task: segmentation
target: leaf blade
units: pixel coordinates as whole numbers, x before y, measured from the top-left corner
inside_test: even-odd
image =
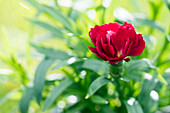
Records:
[[[170,11],[170,2],[167,0],[162,0],[163,2],[168,8]]]
[[[93,103],[100,104],[108,104],[108,101],[103,98],[102,97],[97,95],[94,95],[90,97],[90,98]]]
[[[64,26],[65,27],[69,30],[69,31],[74,32],[70,21],[69,18],[68,18],[58,10],[55,9],[51,7],[44,5],[42,5],[42,9],[50,15],[55,19],[62,23]]]
[[[143,113],[143,111],[140,104],[139,105],[138,101],[133,98],[131,98],[127,101],[124,101],[125,105],[127,109],[128,113]]]
[[[93,95],[96,91],[109,82],[110,82],[112,81],[107,78],[102,76],[103,77],[99,77],[93,81],[88,90],[88,92],[86,98],[87,98]]]
[[[33,87],[29,87],[31,88],[26,88],[25,92],[23,94],[22,98],[21,98],[19,106],[20,108],[21,113],[27,113],[28,112],[29,104],[33,96],[34,92],[34,91]]]
[[[109,65],[106,63],[99,60],[89,59],[90,60],[86,60],[83,65],[82,67],[93,71],[97,73],[98,73],[98,74],[103,76],[104,75],[108,75],[109,73]]]
[[[66,52],[59,50],[55,50],[51,48],[41,47],[43,46],[38,46],[32,43],[30,44],[39,52],[43,54],[47,57],[52,58],[50,59],[55,59],[64,60],[69,58],[69,56]]]
[[[38,103],[39,105],[42,97],[41,93],[43,89],[45,81],[45,76],[50,66],[53,64],[54,60],[52,59],[44,59],[38,66],[35,73],[34,83],[34,87],[35,95]]]
[[[61,82],[59,85],[54,87],[47,98],[46,99],[43,107],[43,111],[45,111],[55,100],[63,91],[73,83],[69,78],[67,78],[62,81]]]
[[[35,20],[28,19],[26,19],[32,23],[37,25],[49,31],[55,36],[59,38],[64,39],[65,38],[63,33],[61,29],[62,28],[59,28],[44,22]]]

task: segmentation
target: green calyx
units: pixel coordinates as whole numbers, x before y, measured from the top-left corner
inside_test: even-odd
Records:
[[[117,78],[121,76],[123,73],[123,61],[118,62],[117,64],[115,63],[110,65],[110,74],[113,78]]]

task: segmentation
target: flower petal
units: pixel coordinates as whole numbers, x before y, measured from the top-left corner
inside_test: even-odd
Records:
[[[143,39],[142,35],[138,34],[137,37],[138,35],[137,39],[138,37],[138,45],[134,46],[132,45],[128,53],[128,56],[136,56],[140,55],[143,51],[145,47],[145,43]]]
[[[93,29],[92,27],[89,33],[89,35],[93,44],[96,46],[96,40],[97,36],[100,31],[100,26],[96,25]]]
[[[113,40],[115,45],[118,49],[118,51],[120,51],[124,48],[125,44],[126,43],[128,39],[126,27],[121,27],[118,31],[116,35],[116,38],[113,38]]]
[[[115,53],[113,46],[110,44],[110,38],[107,38],[107,44],[104,43],[102,38],[101,41],[102,47],[105,53],[111,58],[113,58]]]
[[[109,61],[109,63],[114,63],[124,60],[124,59],[126,56],[127,55],[122,55],[122,56],[114,58],[110,58]]]
[[[109,23],[108,26],[108,30],[110,30],[116,33],[117,33],[117,32],[121,26],[119,23],[115,22],[116,23]]]
[[[101,58],[96,49],[97,48],[89,47],[88,47],[91,51],[93,53],[98,57],[104,60],[102,57]]]
[[[96,45],[96,49],[98,53],[100,56],[101,57],[105,60],[108,60],[109,58],[105,53],[102,47],[101,41],[99,36],[98,38],[97,36]]]
[[[131,61],[130,60],[130,58],[125,58],[124,60],[127,62]]]

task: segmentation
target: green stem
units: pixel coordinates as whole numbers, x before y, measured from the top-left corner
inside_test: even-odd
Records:
[[[105,16],[105,12],[106,8],[104,6],[103,9],[102,19],[101,23],[104,24],[105,22],[104,18]]]
[[[114,77],[116,88],[119,94],[119,98],[121,102],[122,99],[122,92],[120,86],[120,77],[116,77],[115,79]]]
[[[117,110],[121,112],[122,111],[123,99],[123,94],[122,93],[120,80],[121,76],[123,73],[123,61],[122,61],[117,64],[112,64],[110,67],[110,74],[114,80],[113,83],[114,84],[119,95],[119,99],[121,103],[121,107],[117,108],[119,109]]]

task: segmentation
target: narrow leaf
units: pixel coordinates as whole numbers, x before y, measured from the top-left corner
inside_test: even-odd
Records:
[[[157,68],[156,66],[152,64],[152,63],[149,59],[143,58],[145,59],[135,60],[134,60],[130,62],[125,64],[125,67],[124,76],[130,79],[141,81],[142,79],[142,72],[147,72],[151,70],[152,68],[153,70]]]
[[[141,91],[139,95],[139,98],[138,99],[141,104],[144,105],[146,104],[148,99],[150,95],[150,93],[155,87],[158,82],[157,76],[157,72],[155,71],[153,74],[153,76],[148,74],[145,74],[145,78],[143,82]]]
[[[70,21],[68,17],[61,13],[62,12],[51,7],[44,5],[43,4],[42,9],[54,18],[63,24],[65,28],[66,27],[69,31],[73,32],[72,26]]]
[[[29,104],[33,96],[34,92],[34,91],[33,87],[28,87],[30,88],[26,88],[24,93],[23,93],[22,97],[20,101],[19,108],[20,106],[20,112],[23,113],[28,113]]]
[[[99,74],[100,75],[108,75],[109,73],[109,65],[108,64],[104,62],[99,60],[95,60],[89,59],[90,60],[86,60],[84,63],[82,67],[93,71]]]
[[[167,72],[162,75],[165,80],[168,84],[169,86],[170,84],[170,72]]]
[[[53,64],[54,60],[52,59],[44,59],[39,65],[37,68],[35,73],[34,84],[35,95],[38,103],[40,104],[40,103],[42,96],[41,94],[44,86],[45,80],[45,76],[50,66]]]
[[[78,103],[74,105],[65,112],[67,113],[76,113],[80,111],[86,107],[84,103]]]
[[[152,40],[156,37],[154,37],[151,35],[144,35],[144,37],[143,37],[145,42],[146,42],[147,47],[151,49],[153,49],[153,44]]]
[[[62,28],[59,28],[57,27],[41,21],[26,19],[28,20],[32,23],[37,25],[51,32],[55,37],[63,39],[64,38],[65,38],[63,33],[61,29]]]
[[[4,103],[14,95],[19,91],[16,89],[15,89],[13,90],[8,93],[2,98],[0,100],[0,106]]]
[[[149,20],[145,14],[141,14],[144,15],[143,17],[139,16],[134,14],[134,15],[130,13],[130,12],[123,8],[120,7],[114,10],[114,15],[119,21],[124,22],[131,22],[133,23],[137,26],[145,25],[150,27],[154,29],[157,29],[162,32],[166,32],[165,31],[162,27],[157,21],[153,20]]]
[[[143,111],[140,105],[137,100],[133,99],[135,98],[130,98],[129,100],[124,102],[126,106],[128,113],[143,113]]]
[[[33,6],[37,8],[40,8],[40,4],[37,2],[35,1],[37,0],[24,0]]]
[[[147,101],[143,106],[144,113],[155,113],[157,110],[158,106],[159,96],[157,92],[153,90],[150,92],[150,95],[147,100]]]
[[[85,97],[87,98],[93,95],[96,91],[109,82],[110,82],[112,81],[107,78],[103,76],[102,77],[98,77],[97,79],[93,81],[88,90],[87,96]]]
[[[145,18],[139,18],[137,17],[135,18],[137,23],[141,25],[145,25],[150,26],[150,27],[158,30],[162,32],[166,32],[165,31],[162,27],[158,22],[154,20],[150,20]]]
[[[158,68],[154,65],[152,63],[149,59],[143,58],[145,59],[135,60],[134,60],[130,62],[125,64],[125,69],[129,72],[131,72],[135,70],[138,70],[146,72],[150,70],[150,69],[154,69]]]
[[[47,98],[46,99],[43,107],[43,111],[45,111],[57,98],[63,91],[73,83],[69,78],[67,78],[62,81],[61,82],[59,85],[54,87]]]
[[[170,35],[169,33],[166,37],[168,41],[169,43],[170,41]]]
[[[66,52],[59,50],[55,50],[51,48],[41,47],[43,46],[38,46],[34,44],[31,43],[32,46],[39,52],[50,58],[55,59],[64,60],[69,58],[69,56]]]
[[[170,11],[170,1],[168,0],[162,0],[164,3],[168,8]]]
[[[103,98],[102,97],[97,95],[94,95],[90,97],[90,98],[93,103],[100,104],[108,104],[108,101]]]
[[[73,57],[71,58],[70,58],[66,60],[62,61],[58,63],[53,67],[51,71],[53,71],[60,68],[64,66],[73,64],[77,62],[83,61],[85,59],[82,59]]]

